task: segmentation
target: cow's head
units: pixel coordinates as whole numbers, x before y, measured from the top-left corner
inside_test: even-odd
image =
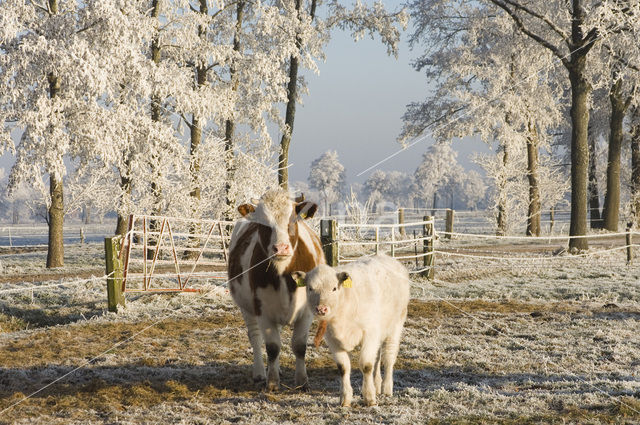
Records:
[[[305,286],[307,293],[307,300],[308,306],[312,313],[326,319],[330,318],[337,308],[341,291],[346,287],[350,287],[352,283],[350,275],[346,272],[338,272],[328,265],[322,264],[316,267],[308,273],[297,271],[292,273],[292,278],[297,282],[299,286]]]
[[[298,242],[298,224],[300,220],[311,218],[317,210],[317,204],[299,199],[291,200],[287,192],[278,188],[267,191],[255,204],[243,204],[238,207],[238,211],[247,219],[259,225],[260,241],[265,252],[269,256],[274,256],[270,259],[279,272],[283,271],[291,261]]]

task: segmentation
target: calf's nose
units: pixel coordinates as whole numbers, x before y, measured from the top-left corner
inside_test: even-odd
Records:
[[[320,305],[316,307],[316,313],[319,315],[326,315],[328,312],[328,307],[324,305]]]

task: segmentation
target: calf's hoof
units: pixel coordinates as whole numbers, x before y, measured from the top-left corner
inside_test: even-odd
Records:
[[[351,407],[351,400],[342,399],[341,397],[340,403],[341,407],[347,407],[347,408]]]
[[[364,404],[369,407],[378,405],[377,404],[376,399],[375,397],[371,398],[365,398],[364,400]]]

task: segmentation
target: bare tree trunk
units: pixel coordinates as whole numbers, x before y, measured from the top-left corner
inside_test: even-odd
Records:
[[[572,95],[571,117],[572,125],[571,150],[571,211],[570,236],[583,236],[587,234],[587,184],[589,155],[588,148],[588,129],[589,117],[588,100],[591,89],[585,75],[586,54],[575,58],[579,54],[574,52],[571,59],[572,65],[569,69],[569,78],[571,83]],[[587,238],[577,238],[569,240],[569,249],[573,252],[587,250],[589,246]]]
[[[498,208],[497,221],[497,229],[496,233],[498,236],[502,236],[506,235],[507,225],[506,197],[506,175],[503,181],[499,184],[498,191],[498,203],[497,210]],[[504,142],[502,147],[503,149],[503,164],[505,172],[508,161],[508,151],[506,142]]]
[[[64,216],[63,187],[62,177],[57,177],[50,174],[50,190],[51,204],[48,211],[48,247],[46,265],[47,268],[55,268],[64,266],[64,242],[63,238]],[[53,73],[48,74],[49,90],[50,99],[56,98],[60,90],[60,78]],[[52,14],[57,14],[58,10],[58,0],[49,0],[49,8]]]
[[[640,228],[640,107],[635,107],[632,116],[631,147],[631,168],[632,173],[631,177],[632,205],[632,209],[635,225],[636,228]]]
[[[628,106],[623,98],[621,91],[622,80],[618,79],[612,86],[610,90],[611,113],[610,122],[610,132],[608,153],[607,174],[607,192],[606,192],[603,212],[604,228],[611,231],[617,231],[618,229],[620,202],[620,161],[623,138],[623,122],[626,109]]]
[[[154,201],[154,205],[151,214],[157,216],[162,214],[162,210],[161,206],[162,200],[162,190],[160,182],[161,171],[155,162],[154,158],[151,159],[151,190]],[[151,117],[152,121],[157,122],[161,121],[161,101],[158,95],[154,92],[151,97]],[[158,34],[154,34],[151,44],[151,58],[154,64],[158,65],[161,59],[161,51],[158,38]],[[156,19],[156,22],[159,23],[160,5],[161,0],[152,0],[151,17]],[[153,236],[151,236],[148,243],[149,247],[147,251],[147,255],[148,259],[152,259],[154,254],[154,247],[157,242]],[[149,225],[150,232],[155,232],[159,231],[159,224],[157,220],[150,220]],[[160,156],[156,153],[152,153],[152,156]]]
[[[278,179],[279,185],[286,190],[288,189],[288,175],[289,151],[294,125],[298,88],[297,83],[298,75],[299,61],[297,56],[292,55],[290,59],[289,76],[289,81],[287,87],[287,101],[285,120],[285,127],[280,144]],[[316,8],[316,0],[312,0],[310,17],[314,20]],[[302,7],[302,0],[296,0],[296,5],[295,9],[299,18]],[[296,44],[299,49],[302,42],[300,37],[296,35]]]
[[[225,193],[227,209],[226,216],[227,220],[233,220],[233,213],[236,202],[232,194],[232,183],[235,177],[234,150],[233,144],[235,129],[235,123],[234,119],[228,119],[225,123],[225,142],[224,149],[226,168],[226,176]],[[236,26],[233,45],[234,52],[241,52],[242,48],[240,37],[244,16],[244,12],[245,2],[240,0],[237,4],[236,21]],[[230,70],[230,76],[233,91],[236,92],[239,84],[236,65],[234,60],[231,65]]]
[[[64,219],[63,196],[63,186],[62,179],[50,176],[50,186],[51,204],[48,211],[48,249],[46,265],[47,268],[55,268],[64,266],[64,254],[63,233]]]
[[[131,180],[129,176],[130,174],[130,163],[129,159],[125,159],[124,163],[125,169],[124,174],[121,170],[120,172],[121,179],[120,184],[123,196],[130,196],[131,192]],[[129,224],[129,216],[124,214],[120,211],[119,211],[117,217],[117,221],[116,225],[115,234],[124,236],[128,230]],[[118,209],[121,210],[123,209],[121,208]]]
[[[529,190],[529,202],[526,234],[529,236],[540,236],[541,228],[540,224],[541,214],[538,168],[539,162],[539,153],[538,148],[539,142],[537,130],[534,123],[529,122],[528,128],[529,134],[527,138],[527,159]]]
[[[597,229],[602,228],[602,223],[600,213],[600,204],[598,186],[597,169],[596,146],[596,140],[589,129],[589,162],[588,187],[589,207],[590,227],[593,229]]]

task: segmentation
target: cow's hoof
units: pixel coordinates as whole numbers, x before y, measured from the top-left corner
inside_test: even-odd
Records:
[[[254,384],[259,385],[265,385],[266,381],[266,378],[262,376],[256,376],[258,377],[253,377],[253,380]]]
[[[279,390],[279,383],[277,382],[268,382],[266,385],[266,391],[269,392],[275,392]]]
[[[305,392],[305,393],[310,391],[310,388],[308,382],[303,383],[305,384],[299,385],[297,387],[301,392]]]

